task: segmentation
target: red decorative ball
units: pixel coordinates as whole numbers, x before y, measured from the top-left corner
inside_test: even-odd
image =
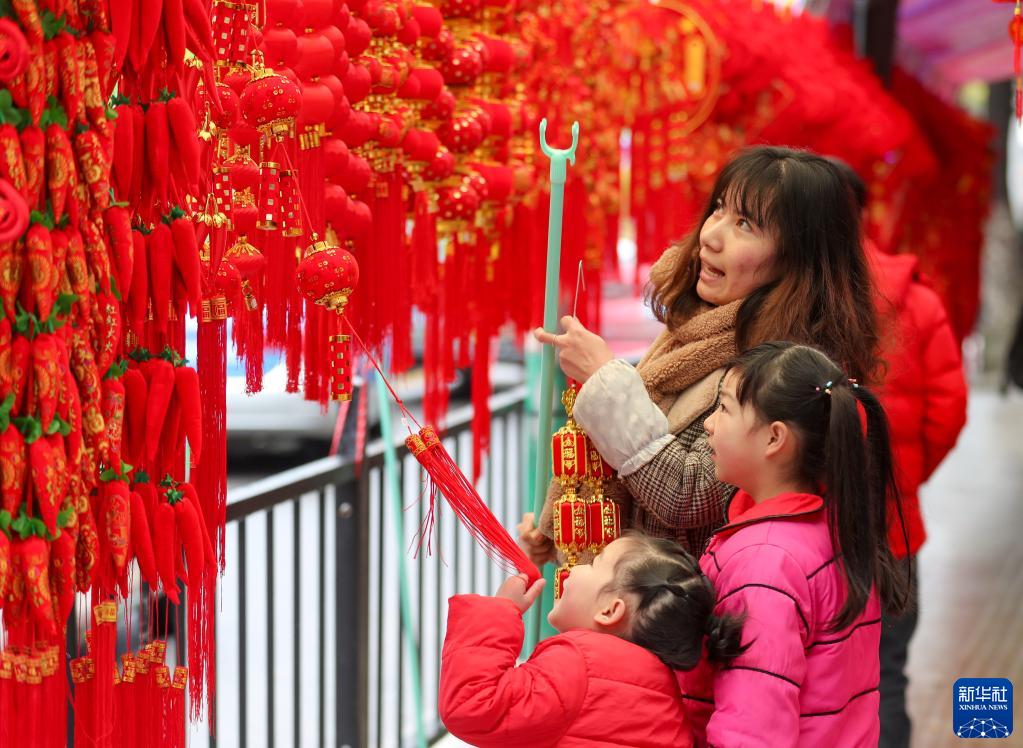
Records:
[[[424,46],[422,52],[423,58],[427,60],[436,62],[443,61],[451,55],[455,48],[455,39],[451,31],[446,28],[441,28],[437,35],[429,40]]]
[[[298,49],[298,38],[293,30],[285,26],[279,25],[275,26],[267,26],[263,34],[263,40],[260,48],[264,55],[265,65],[275,69],[279,67],[290,67],[295,63]]]
[[[314,124],[325,123],[332,114],[335,103],[334,95],[329,88],[320,81],[309,81],[302,84],[302,105],[296,121],[300,124]]]
[[[409,18],[397,33],[397,40],[402,44],[408,47],[414,46],[418,41],[421,35],[420,27],[418,21],[414,18]]]
[[[470,46],[464,46],[456,49],[440,63],[439,69],[448,85],[472,85],[483,71],[483,62],[478,52]]]
[[[248,70],[240,69],[233,69],[224,76],[223,81],[240,97],[245,88],[252,79],[252,75]]]
[[[427,120],[447,120],[452,116],[456,108],[457,102],[452,92],[444,87],[438,94],[435,99],[431,101],[423,108],[422,113],[423,118]]]
[[[338,28],[343,31],[348,26],[351,17],[348,3],[343,0],[334,0],[334,12],[332,16],[332,23]]]
[[[246,146],[251,149],[255,149],[259,147],[261,136],[260,132],[243,120],[238,120],[235,125],[228,130],[228,135],[231,141],[239,146]]]
[[[404,123],[400,116],[396,114],[390,115],[380,115],[376,125],[376,131],[375,140],[382,146],[386,148],[396,148],[400,144],[404,127]]]
[[[424,178],[431,181],[441,181],[452,175],[455,167],[455,160],[453,154],[445,148],[440,147],[429,162],[423,173]]]
[[[348,146],[343,140],[337,137],[330,137],[322,141],[322,148],[325,174],[330,181],[340,183],[349,163],[350,153]]]
[[[362,194],[369,185],[372,178],[372,171],[367,161],[361,157],[355,156],[351,156],[340,181],[341,186],[350,194]]]
[[[415,161],[428,162],[436,155],[440,147],[440,142],[436,134],[431,131],[418,129],[409,129],[402,142],[402,148],[409,158]]]
[[[343,79],[343,83],[346,96],[351,104],[355,104],[364,100],[369,93],[371,89],[372,84],[370,71],[364,66],[357,64],[351,64],[346,74]]]
[[[340,98],[336,98],[333,112],[327,123],[327,127],[333,132],[336,132],[345,126],[351,116],[352,108],[347,98],[343,94]],[[321,80],[326,81],[326,78]]]
[[[466,18],[474,16],[480,10],[481,4],[481,0],[444,0],[441,4],[441,12],[445,18]]]
[[[294,29],[301,28],[304,16],[302,0],[266,0],[266,18],[267,26],[278,24]]]
[[[257,218],[258,220],[258,210],[254,203],[241,205],[237,204],[233,205],[231,219],[237,233],[255,237]]]
[[[346,49],[349,55],[356,58],[364,52],[368,48],[372,34],[371,30],[368,24],[360,18],[352,18],[346,29],[343,30],[346,40]]]
[[[426,37],[433,38],[440,32],[443,22],[443,17],[440,11],[433,6],[423,5],[414,5],[411,11],[412,18],[416,20],[420,28],[421,35]]]
[[[301,107],[301,91],[293,81],[282,75],[270,73],[254,79],[246,86],[241,96],[241,107],[243,116],[248,124],[257,128],[280,122],[286,123],[294,119]]]
[[[350,59],[347,52],[341,52],[335,59],[332,69],[332,73],[342,80],[344,80],[350,66]]]
[[[306,28],[319,29],[331,22],[334,15],[334,0],[302,0],[302,6],[305,13],[305,17],[304,21]]]
[[[456,219],[466,219],[471,218],[479,207],[480,197],[478,193],[469,186],[463,183],[457,187],[443,188],[439,191],[438,205],[440,218],[449,220]]]
[[[434,101],[442,91],[444,86],[443,76],[435,69],[431,67],[427,68],[415,68],[410,71],[407,83],[413,79],[417,81],[419,88],[417,96],[409,98],[415,98],[426,101]]]
[[[232,189],[239,191],[248,189],[255,193],[259,185],[259,168],[257,164],[251,157],[237,153],[227,160],[224,165],[227,170]]]
[[[345,238],[358,239],[363,239],[368,236],[372,228],[373,222],[372,212],[368,205],[362,201],[349,199],[348,210],[348,218],[344,233]]]
[[[467,153],[476,149],[483,142],[483,131],[477,118],[463,117],[446,120],[437,130],[438,137],[445,146],[452,151],[459,153]]]
[[[488,199],[489,195],[488,184],[485,178],[478,172],[472,170],[466,178],[465,182],[470,188],[476,192],[481,201]]]
[[[315,242],[306,249],[302,260],[297,267],[296,276],[299,287],[305,296],[316,303],[341,313],[358,283],[359,277],[359,267],[354,257],[345,249],[323,242]]]
[[[421,83],[419,79],[414,76],[409,75],[401,86],[397,89],[397,96],[401,98],[410,100],[419,98],[421,89]]]
[[[340,55],[346,50],[346,40],[344,34],[337,25],[326,25],[321,30],[321,34],[330,41],[334,49],[335,58]]]
[[[349,200],[345,191],[341,186],[327,181],[325,186],[324,199],[324,206],[325,216],[328,223],[337,230],[337,227],[344,225],[348,218],[348,204]]]
[[[293,69],[302,81],[328,74],[332,68],[336,54],[334,46],[328,38],[318,30],[307,30],[297,41],[298,57]]]
[[[337,130],[334,134],[343,139],[350,148],[357,147],[363,145],[375,135],[374,123],[366,112],[352,111],[344,125]]]
[[[218,112],[215,106],[211,105],[210,109],[212,122],[221,129],[229,129],[238,121],[240,114],[240,99],[233,89],[222,83],[217,83],[217,91],[222,111]]]

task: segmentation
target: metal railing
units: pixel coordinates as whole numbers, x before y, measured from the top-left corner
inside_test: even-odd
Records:
[[[217,614],[217,699],[216,730],[210,746],[398,746],[414,744],[416,721],[409,654],[403,644],[404,628],[399,602],[399,563],[406,563],[413,631],[420,659],[423,719],[431,743],[445,733],[436,715],[440,654],[445,630],[447,597],[458,592],[493,592],[502,573],[457,525],[457,519],[438,504],[429,555],[425,541],[417,558],[412,556],[427,504],[421,468],[401,444],[399,486],[403,506],[401,538],[397,534],[393,506],[383,500],[384,446],[379,440],[369,445],[359,473],[350,459],[325,458],[233,490],[228,497],[227,564]],[[518,387],[491,398],[491,448],[478,488],[498,517],[511,528],[520,515],[523,490],[523,431],[525,387]],[[471,470],[471,407],[451,412],[444,443],[467,476]],[[207,733],[202,724],[192,726],[192,741]]]

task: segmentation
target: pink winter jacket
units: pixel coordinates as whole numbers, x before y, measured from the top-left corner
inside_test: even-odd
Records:
[[[510,600],[474,595],[458,595],[450,598],[447,631],[442,656],[439,702],[439,713],[450,733],[472,745],[499,748],[558,746],[562,748],[631,747],[638,748],[691,748],[693,739],[679,685],[674,672],[649,651],[614,635],[581,630],[562,633],[540,643],[528,661],[516,666],[524,635],[522,617]]]
[[[746,652],[728,666],[715,669],[705,661],[694,671],[679,674],[686,696],[697,744],[728,748],[736,746],[805,746],[813,748],[860,748],[877,745],[879,733],[878,706],[880,607],[876,594],[872,592],[865,609],[851,627],[835,632],[827,630],[845,600],[845,583],[829,536],[823,500],[817,495],[788,493],[755,505],[750,496],[740,490],[727,508],[728,524],[716,532],[699,564],[718,592],[717,613],[747,613],[742,640],[750,645]]]

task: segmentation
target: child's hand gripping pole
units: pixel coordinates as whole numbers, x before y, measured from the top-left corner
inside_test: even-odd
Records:
[[[575,164],[579,132],[579,122],[572,122],[572,146],[567,149],[554,149],[548,146],[546,139],[547,121],[545,117],[540,124],[540,148],[550,160],[550,202],[543,327],[552,333],[556,328],[558,320],[559,276],[561,248],[564,188],[567,172],[567,163]],[[542,511],[551,469],[549,443],[551,438],[554,374],[554,347],[548,344],[543,346],[541,361],[541,384],[539,408],[539,426],[537,454],[537,469],[533,501],[535,517],[539,517]]]

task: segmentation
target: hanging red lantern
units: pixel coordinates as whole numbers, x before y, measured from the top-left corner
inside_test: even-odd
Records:
[[[301,27],[304,19],[303,0],[266,0],[265,4],[267,24],[280,24],[293,29]]]
[[[296,63],[298,52],[298,38],[293,30],[284,25],[266,26],[263,34],[263,38],[260,48],[264,55],[266,64],[270,67],[275,69],[279,67],[291,67]]]
[[[315,303],[340,314],[347,303],[359,280],[359,267],[353,255],[346,250],[324,241],[317,241],[307,247],[297,268],[296,277],[300,289],[304,295]]]
[[[369,185],[372,179],[372,171],[369,164],[364,158],[357,156],[350,156],[347,167],[340,182],[341,186],[350,194],[363,194],[366,189]]]
[[[240,102],[239,97],[232,88],[223,83],[217,83],[217,92],[221,106],[219,111],[214,107],[210,106],[211,119],[218,128],[229,129],[237,123],[240,116]]]
[[[368,24],[360,18],[352,18],[347,27],[343,31],[346,42],[346,51],[351,58],[357,58],[367,50],[371,41],[372,33]]]
[[[298,85],[288,78],[267,68],[258,68],[252,80],[246,86],[241,96],[241,110],[247,124],[258,129],[266,129],[276,135],[288,134],[301,107],[301,92]]]
[[[327,178],[339,184],[349,164],[350,154],[347,144],[341,139],[337,137],[330,137],[323,141],[324,170]]]
[[[329,119],[333,112],[335,100],[333,94],[329,88],[321,82],[316,80],[302,82],[302,105],[297,118],[297,124],[306,125],[324,123]]]
[[[331,70],[336,53],[334,46],[329,39],[316,29],[307,29],[305,33],[297,39],[297,60],[292,68],[301,80],[306,80],[328,74]]]

